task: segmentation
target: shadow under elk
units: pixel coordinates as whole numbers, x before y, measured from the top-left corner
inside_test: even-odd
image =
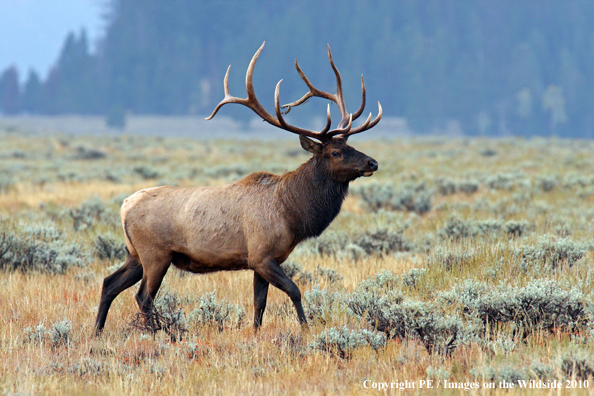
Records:
[[[370,129],[381,120],[382,108],[378,101],[378,115],[372,122],[370,113],[365,123],[355,128],[352,124],[363,112],[366,98],[365,85],[362,77],[362,103],[354,114],[347,113],[343,94],[341,77],[334,63],[328,45],[328,57],[336,77],[337,93],[332,94],[319,90],[313,86],[295,61],[296,70],[310,90],[301,99],[281,107],[279,101],[280,80],[275,89],[275,117],[265,110],[256,97],[252,80],[255,64],[263,48],[264,42],[250,61],[246,75],[247,99],[230,96],[228,84],[230,65],[224,80],[224,97],[207,120],[212,118],[224,104],[237,103],[248,107],[269,124],[299,135],[301,147],[314,155],[296,170],[280,175],[263,172],[256,172],[230,184],[219,186],[184,188],[165,186],[140,190],[126,199],[121,207],[121,218],[128,255],[124,265],[104,280],[95,328],[97,335],[103,330],[111,302],[124,290],[141,281],[136,300],[143,315],[148,318],[153,308],[153,301],[171,263],[180,269],[196,273],[250,269],[254,271],[254,326],[256,330],[261,326],[270,284],[285,292],[293,301],[301,325],[306,325],[299,287],[284,273],[280,266],[301,241],[321,234],[337,215],[348,192],[349,183],[361,176],[370,177],[378,168],[377,161],[349,146],[346,142],[351,135]],[[286,112],[315,96],[337,103],[342,118],[336,129],[331,130],[330,104],[327,109],[327,122],[325,128],[318,132],[291,125],[284,120],[282,109]]]

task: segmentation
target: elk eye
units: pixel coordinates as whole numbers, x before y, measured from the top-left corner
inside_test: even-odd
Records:
[[[342,154],[338,151],[332,151],[332,156],[336,158],[339,158],[341,155]]]

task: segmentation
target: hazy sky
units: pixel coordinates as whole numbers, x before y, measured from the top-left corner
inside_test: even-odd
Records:
[[[19,70],[21,79],[25,79],[29,69],[35,68],[44,78],[50,66],[56,61],[68,31],[80,32],[81,28],[86,28],[91,46],[105,27],[100,15],[105,11],[107,0],[0,0],[0,71],[11,65],[16,65]]]

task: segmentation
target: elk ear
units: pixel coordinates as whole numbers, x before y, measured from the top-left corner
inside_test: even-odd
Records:
[[[317,154],[321,153],[323,148],[322,144],[316,142],[309,138],[302,135],[300,135],[300,142],[303,149],[313,154]]]

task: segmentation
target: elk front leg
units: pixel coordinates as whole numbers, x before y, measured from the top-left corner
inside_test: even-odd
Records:
[[[276,260],[272,259],[268,259],[254,266],[253,270],[264,280],[283,291],[289,296],[293,303],[297,312],[298,318],[300,323],[306,327],[307,323],[301,301],[301,293],[298,287],[284,272]]]
[[[269,286],[269,282],[262,278],[256,271],[254,275],[254,330],[257,331],[262,324],[263,315],[266,307],[268,290]]]

